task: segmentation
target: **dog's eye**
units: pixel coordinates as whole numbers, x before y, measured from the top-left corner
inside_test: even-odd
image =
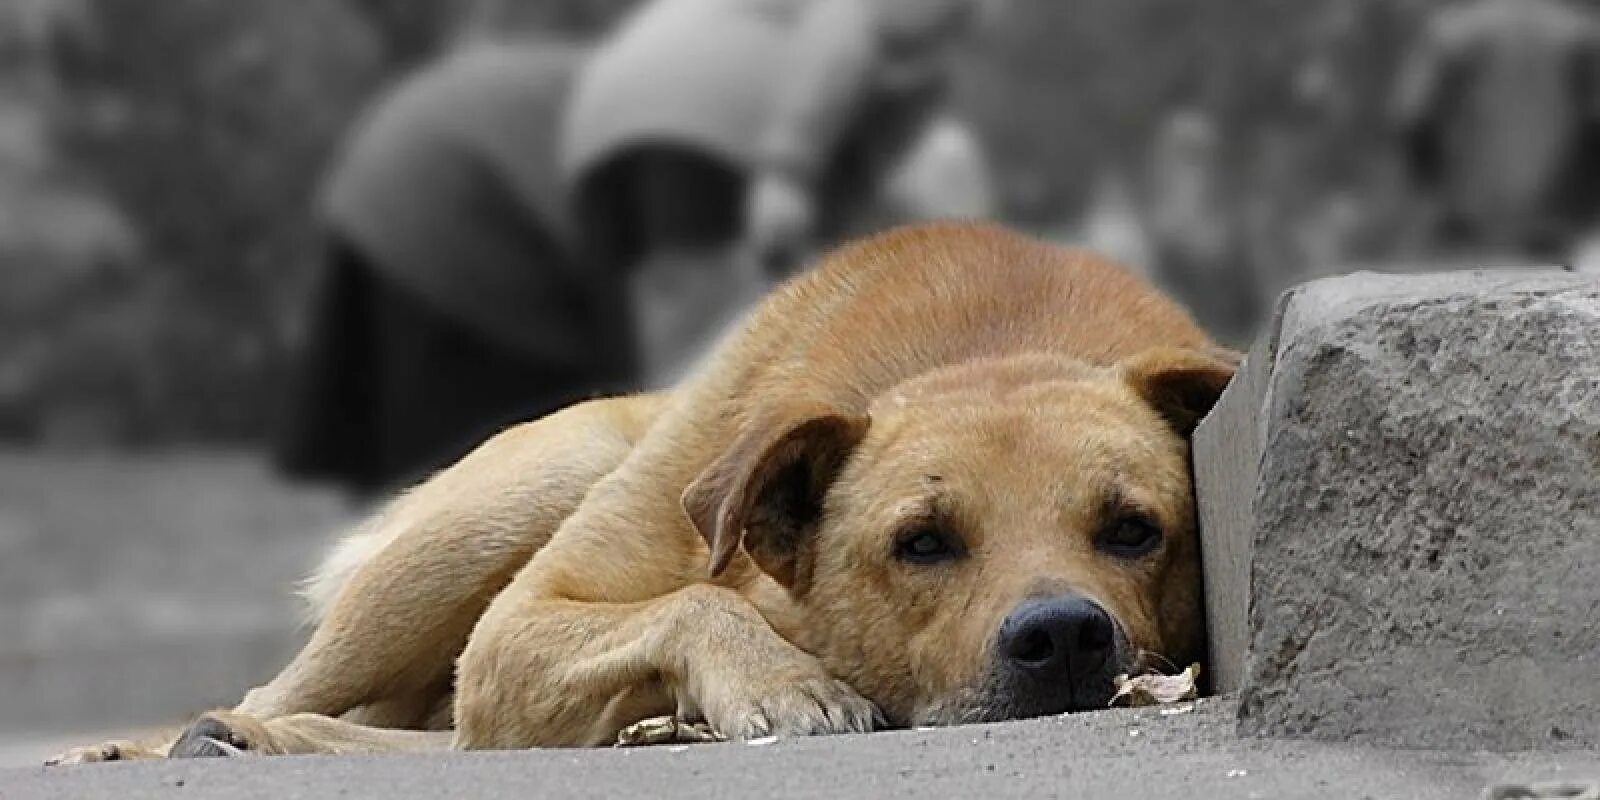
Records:
[[[909,532],[898,538],[896,545],[895,554],[898,559],[909,563],[923,565],[933,564],[955,559],[962,555],[961,543],[946,533],[936,528],[920,528]]]
[[[1100,548],[1106,552],[1117,557],[1130,559],[1142,557],[1154,551],[1162,541],[1162,533],[1159,527],[1147,518],[1139,516],[1128,516],[1118,520],[1102,534],[1098,541]]]

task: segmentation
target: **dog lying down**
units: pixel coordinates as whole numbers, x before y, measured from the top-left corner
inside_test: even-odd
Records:
[[[596,400],[508,430],[402,497],[342,543],[308,586],[319,623],[302,653],[233,710],[205,714],[169,743],[115,742],[65,753],[58,762],[257,753],[346,753],[611,744],[630,723],[667,714],[704,722],[729,739],[1003,720],[1107,706],[1117,675],[1150,664],[1190,664],[1203,648],[1199,563],[1187,437],[1233,375],[1237,359],[1214,345],[1185,312],[1128,271],[1084,252],[1061,249],[992,226],[952,223],[901,229],[841,249],[770,297],[683,382],[670,392]]]

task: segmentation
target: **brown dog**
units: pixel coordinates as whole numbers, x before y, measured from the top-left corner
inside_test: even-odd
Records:
[[[901,230],[846,248],[777,292],[675,392],[590,402],[509,431],[399,500],[340,549],[311,588],[327,610],[305,650],[269,684],[251,692],[236,710],[205,715],[169,748],[174,756],[236,752],[358,752],[605,744],[635,720],[666,714],[701,717],[728,737],[861,731],[876,727],[985,721],[1105,707],[1116,675],[1146,658],[1185,664],[1202,649],[1198,556],[1187,437],[1235,369],[1180,309],[1122,268],[984,225],[946,224]],[[164,752],[111,744],[66,755],[66,762],[132,757]]]

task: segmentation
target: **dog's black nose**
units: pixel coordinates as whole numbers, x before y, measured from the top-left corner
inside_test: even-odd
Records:
[[[1109,614],[1097,604],[1079,595],[1072,594],[1026,601],[1015,609],[1002,624],[999,637],[1000,654],[1018,670],[1038,681],[1063,684],[1070,686],[1088,681],[1104,667],[1114,648],[1114,624]]]

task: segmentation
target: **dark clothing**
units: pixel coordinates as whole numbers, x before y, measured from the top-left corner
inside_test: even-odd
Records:
[[[624,275],[649,254],[673,250],[707,250],[733,245],[745,229],[745,193],[750,176],[736,165],[704,151],[668,143],[631,147],[598,166],[575,188],[576,233],[587,263],[608,265],[606,271]],[[874,196],[862,188],[841,190],[839,197],[819,204],[818,234],[825,241],[863,232]],[[851,162],[850,154],[842,154],[842,161]]]
[[[281,467],[292,476],[331,481],[360,493],[384,491],[412,482],[451,462],[497,430],[596,394],[636,388],[636,366],[624,282],[603,263],[588,263],[574,256],[564,191],[555,171],[558,120],[582,51],[557,43],[475,46],[427,67],[379,99],[356,127],[325,180],[319,210],[330,239],[301,375],[295,386],[285,439],[280,443]]]
[[[447,57],[406,80],[377,101],[357,125],[324,184],[319,210],[328,228],[356,244],[383,276],[503,345],[575,370],[599,360],[620,358],[626,345],[596,320],[613,318],[619,298],[616,279],[574,259],[547,257],[561,251],[547,244],[569,236],[567,202],[555,162],[560,116],[584,51],[553,42],[515,45],[482,44]]]
[[[664,145],[634,147],[599,166],[578,186],[575,199],[578,239],[587,262],[615,265],[607,268],[622,273],[651,253],[669,249],[703,249],[723,246],[736,240],[742,230],[746,176],[725,161],[693,150]]]
[[[286,433],[280,444],[280,467],[293,477],[333,483],[359,495],[385,491],[413,483],[458,459],[486,438],[513,423],[538,417],[585,398],[592,379],[586,372],[553,365],[523,351],[486,340],[481,333],[392,282],[351,244],[336,239],[327,246],[327,261],[312,320],[311,347],[295,384]]]

